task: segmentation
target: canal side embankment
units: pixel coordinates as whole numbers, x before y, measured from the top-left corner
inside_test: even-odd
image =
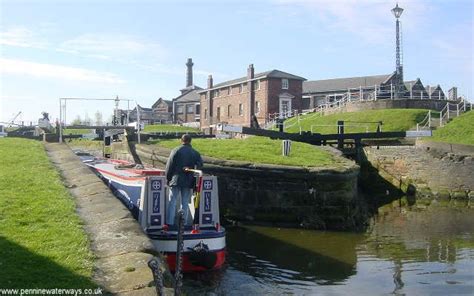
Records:
[[[359,167],[352,161],[346,159],[339,155],[334,155],[338,160],[338,165],[333,167],[310,168],[291,166],[260,164],[248,162],[218,159],[204,156],[204,172],[218,176],[221,213],[227,220],[245,221],[255,223],[270,223],[278,225],[298,225],[309,228],[322,229],[352,230],[361,228],[366,215],[364,203],[358,199],[357,188],[357,177],[359,173]],[[162,168],[165,166],[170,150],[156,145],[143,145],[135,145],[136,153],[144,164]],[[114,149],[125,149],[124,145],[114,144]]]
[[[109,189],[89,168],[85,166],[69,147],[63,144],[45,144],[47,154],[60,173],[66,186],[72,194],[77,207],[77,211],[84,223],[84,227],[90,239],[91,249],[95,256],[93,280],[108,292],[118,295],[156,295],[151,271],[147,265],[148,261],[154,256],[158,256],[151,242],[141,229],[136,221],[122,203],[111,193]],[[160,265],[164,268],[164,263],[162,259]]]
[[[396,188],[410,196],[416,197],[417,200],[423,200],[430,204],[433,200],[464,204],[471,207],[474,203],[474,146],[422,142],[414,146],[384,147],[365,147],[364,151],[366,162],[362,164],[363,182],[367,182],[376,174]]]

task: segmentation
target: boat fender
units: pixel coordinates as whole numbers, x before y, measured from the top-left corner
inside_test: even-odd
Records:
[[[211,269],[215,266],[217,259],[217,255],[214,253],[209,251],[209,250],[208,246],[201,241],[201,242],[196,245],[192,248],[187,248],[192,251],[191,252],[189,256],[190,261],[193,265],[197,266],[201,266],[207,269]]]

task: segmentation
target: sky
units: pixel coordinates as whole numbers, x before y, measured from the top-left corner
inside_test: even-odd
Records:
[[[131,109],[136,103],[148,108],[160,97],[171,100],[179,95],[186,82],[185,71],[187,58],[192,58],[194,63],[194,84],[205,88],[208,74],[212,74],[215,83],[245,76],[248,64],[254,64],[256,73],[276,69],[291,73],[312,80],[384,74],[392,73],[395,69],[395,19],[390,11],[397,2],[388,0],[271,0],[239,1],[209,0],[205,1],[91,0],[0,0],[0,122],[8,121],[21,111],[17,121],[36,122],[42,111],[48,111],[52,120],[59,117],[59,98],[68,98],[129,99]],[[458,86],[458,93],[473,102],[474,5],[472,0],[406,0],[398,2],[400,7],[405,9],[401,17],[403,38],[403,58],[405,81],[420,78],[425,85],[440,85],[446,91],[453,86]],[[114,105],[113,101],[70,101],[67,106],[67,122],[79,116],[93,118],[98,110],[106,118],[111,116]],[[121,101],[120,108],[127,108],[127,102]]]

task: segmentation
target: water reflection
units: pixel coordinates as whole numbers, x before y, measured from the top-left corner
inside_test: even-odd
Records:
[[[438,295],[461,294],[474,295],[474,210],[443,208],[431,208],[421,211],[415,208],[401,208],[389,206],[381,209],[380,215],[375,218],[370,233],[364,234],[314,231],[253,226],[249,227],[229,229],[227,238],[228,254],[228,266],[224,271],[207,275],[187,276],[185,283],[187,294],[224,295],[279,295],[283,294],[314,295],[366,294],[371,295],[389,294],[402,295],[424,294]]]

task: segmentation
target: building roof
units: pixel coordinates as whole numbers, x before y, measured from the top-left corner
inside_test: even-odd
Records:
[[[254,75],[254,79],[271,78],[284,78],[289,79],[300,80],[305,81],[306,79],[302,77],[294,75],[289,73],[274,69],[275,70],[265,71],[267,72],[258,73]],[[219,88],[233,85],[245,82],[249,79],[245,76],[243,77],[227,81],[217,84],[214,85],[213,88]]]
[[[187,87],[186,87],[180,90],[182,93],[183,94],[189,91],[194,90],[202,90],[202,88],[198,86],[194,85],[192,85]]]
[[[153,112],[152,108],[147,108],[143,107],[138,104],[139,109],[140,107],[140,112]],[[136,110],[136,106],[135,109],[133,110]]]
[[[174,101],[179,103],[190,102],[198,102],[200,101],[200,97],[198,93],[198,91],[202,90],[202,88],[197,87],[181,95],[174,99]]]
[[[385,83],[395,74],[393,73],[389,74],[369,76],[357,77],[341,78],[321,80],[305,81],[303,83],[303,94],[308,93],[314,93],[336,91],[347,91],[348,88],[371,87]]]
[[[417,80],[405,81],[404,80],[404,85],[409,92],[413,86],[416,86],[414,85],[418,83],[420,84],[424,87],[420,79],[420,78],[415,79]]]
[[[152,108],[154,108],[161,102],[163,102],[167,104],[169,108],[171,105],[172,107],[172,101],[166,100],[165,100],[160,97],[152,106]]]

